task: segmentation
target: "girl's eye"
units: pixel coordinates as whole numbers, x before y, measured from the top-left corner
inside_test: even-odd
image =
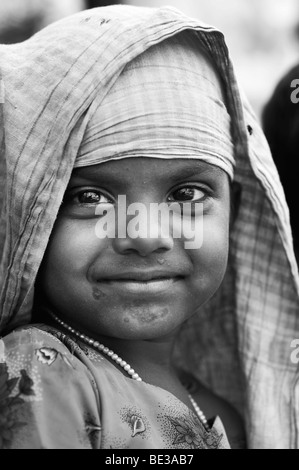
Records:
[[[81,192],[77,195],[79,203],[84,204],[92,204],[109,203],[110,201],[105,195],[100,192],[96,191],[92,191],[87,191]]]
[[[172,192],[170,196],[168,197],[168,201],[183,202],[193,202],[200,201],[206,198],[207,195],[206,192],[198,188],[192,187],[184,187],[176,190]]]
[[[73,194],[69,194],[66,199],[66,202],[72,202],[73,204],[86,205],[95,205],[105,203],[112,203],[111,199],[100,191],[92,190],[83,190]]]

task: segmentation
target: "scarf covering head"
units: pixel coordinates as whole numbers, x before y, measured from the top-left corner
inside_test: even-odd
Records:
[[[224,104],[225,98],[222,92],[221,82],[211,62],[199,48],[198,41],[186,31],[152,47],[127,65],[112,88],[102,101],[94,103],[95,110],[88,123],[84,137],[75,163],[75,167],[97,164],[109,160],[129,157],[188,158],[202,159],[223,169],[233,178],[234,150],[230,128],[230,117]]]
[[[185,31],[211,59],[223,84],[227,108],[231,121],[231,134],[234,147],[234,179],[242,189],[239,211],[230,233],[230,258],[226,276],[219,291],[182,330],[176,353],[176,360],[217,393],[238,407],[245,416],[249,448],[299,448],[299,389],[297,365],[292,363],[290,342],[299,336],[299,290],[298,273],[293,250],[288,211],[283,191],[265,139],[250,107],[238,87],[223,36],[220,32],[169,7],[158,9],[115,6],[85,11],[51,25],[24,43],[0,47],[1,86],[0,91],[0,189],[0,303],[1,313],[0,328],[3,333],[14,327],[30,323],[34,296],[35,279],[44,254],[73,168],[87,148],[91,119],[128,64],[150,48]]]

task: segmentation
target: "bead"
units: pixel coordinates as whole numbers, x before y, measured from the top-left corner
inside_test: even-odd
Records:
[[[188,394],[188,396],[199,419],[207,431],[210,431],[210,427],[209,427],[207,419],[202,411],[199,407],[198,405],[190,394]]]
[[[101,344],[97,341],[95,341],[93,346],[96,348],[98,348],[100,345]]]
[[[115,354],[114,353],[111,349],[110,352],[109,350],[107,354],[110,358],[111,357]]]
[[[114,353],[111,357],[115,362],[118,358],[118,355]]]
[[[132,375],[132,377],[133,379],[138,380],[139,376],[136,372]]]

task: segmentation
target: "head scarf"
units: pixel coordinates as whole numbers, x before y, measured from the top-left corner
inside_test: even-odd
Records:
[[[245,416],[249,448],[299,448],[298,397],[299,390],[297,366],[290,361],[292,339],[299,338],[298,296],[299,292],[298,273],[293,251],[288,211],[283,191],[265,139],[251,109],[239,90],[223,36],[220,32],[169,7],[158,9],[115,6],[85,11],[49,26],[26,42],[9,46],[0,46],[1,93],[0,100],[0,136],[1,142],[0,173],[0,284],[1,332],[30,322],[34,295],[35,278],[48,243],[55,220],[84,136],[88,135],[87,127],[95,111],[93,103],[103,101],[127,65],[151,47],[186,30],[214,63],[223,84],[227,109],[231,119],[231,133],[234,146],[234,179],[242,188],[240,207],[230,235],[230,258],[227,273],[221,287],[216,294],[182,331],[176,354],[176,360],[218,394],[238,407]]]
[[[183,32],[150,48],[127,65],[109,92],[99,104],[96,99],[93,105],[95,111],[87,125],[86,131],[75,162],[75,167],[97,164],[109,160],[130,157],[150,157],[171,159],[178,158],[202,159],[223,169],[233,178],[234,150],[230,127],[230,117],[225,106],[225,99],[222,89],[221,82],[211,61],[199,47],[198,40],[187,32]]]

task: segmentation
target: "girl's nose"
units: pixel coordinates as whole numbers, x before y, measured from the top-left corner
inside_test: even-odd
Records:
[[[119,231],[116,231],[117,233],[116,237],[113,241],[113,245],[116,252],[123,254],[134,252],[138,253],[141,256],[145,257],[155,252],[159,253],[171,250],[174,244],[173,239],[168,230],[164,229],[162,224],[144,214],[144,217],[140,216],[138,222],[139,231],[134,230],[130,230],[130,221],[131,217],[127,218],[126,236],[118,237]]]
[[[149,237],[143,238],[140,237],[134,238],[128,236],[125,238],[115,238],[113,241],[115,251],[121,254],[126,254],[131,252],[135,252],[144,257],[148,256],[153,253],[159,253],[171,250],[173,247],[173,239],[170,237],[165,238],[163,237],[159,237],[153,238]]]

